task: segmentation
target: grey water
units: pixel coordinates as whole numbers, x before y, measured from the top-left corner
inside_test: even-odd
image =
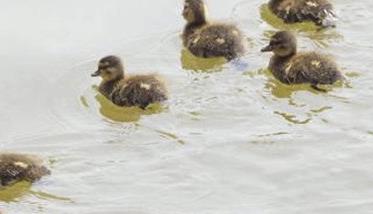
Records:
[[[32,185],[21,183],[0,191],[0,212],[12,214],[106,213],[111,214],[211,214],[251,213],[256,214],[329,213],[373,213],[373,54],[373,20],[373,1],[332,0],[339,17],[336,29],[320,30],[309,24],[288,26],[275,19],[266,9],[264,0],[206,0],[211,20],[227,20],[237,23],[249,38],[250,52],[240,60],[244,66],[238,66],[234,63],[198,62],[182,50],[180,36],[184,23],[180,13],[184,2],[171,0],[106,0],[55,1],[45,0],[24,1],[18,0],[9,1],[1,0],[0,14],[0,150],[36,154],[45,158],[53,174]],[[333,55],[348,80],[333,87],[329,93],[319,93],[306,86],[287,86],[276,81],[266,69],[270,56],[259,51],[268,41],[270,35],[281,28],[296,32],[301,50],[314,50]],[[149,112],[141,112],[136,109],[118,109],[100,96],[96,90],[99,80],[89,77],[96,67],[98,59],[109,54],[122,56],[129,74],[155,72],[164,76],[170,90],[170,99],[164,108]]]

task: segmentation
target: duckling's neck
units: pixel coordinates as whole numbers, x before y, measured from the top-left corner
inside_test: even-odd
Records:
[[[296,54],[295,53],[287,56],[283,56],[275,55],[271,58],[270,63],[270,69],[273,75],[282,82],[285,83],[289,83],[288,75],[287,70],[289,64],[288,64],[291,60]]]
[[[185,30],[193,30],[201,27],[207,24],[208,23],[206,19],[207,18],[204,18],[197,21],[188,23],[187,24],[185,28]]]
[[[102,81],[99,87],[99,92],[105,96],[106,98],[110,99],[111,95],[117,88],[121,80],[119,77],[118,79],[107,81]]]
[[[284,0],[270,0],[269,5],[272,6],[277,5],[282,1]]]
[[[184,45],[186,46],[186,43],[189,37],[192,35],[199,29],[208,23],[206,19],[202,19],[202,20],[194,22],[188,23],[185,28],[183,34]]]

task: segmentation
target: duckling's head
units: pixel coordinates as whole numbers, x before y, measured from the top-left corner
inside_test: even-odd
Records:
[[[285,57],[290,56],[296,53],[297,49],[297,42],[295,37],[291,32],[285,31],[282,31],[278,32],[274,35],[271,38],[269,45],[265,47],[260,51],[265,52],[271,52],[271,51],[276,55],[281,57]]]
[[[120,58],[116,56],[108,56],[101,59],[98,64],[98,70],[90,76],[95,77],[99,76],[105,81],[109,81],[121,79],[124,77],[124,71],[122,62]]]
[[[183,16],[185,20],[189,23],[198,24],[202,24],[206,23],[207,9],[205,3],[204,4],[203,0],[185,0],[183,12]]]

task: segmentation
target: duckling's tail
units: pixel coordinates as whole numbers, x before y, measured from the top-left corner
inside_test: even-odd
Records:
[[[319,17],[323,17],[322,18],[320,21],[320,25],[325,28],[336,27],[337,17],[335,13],[331,7],[326,8],[322,9],[319,15]]]

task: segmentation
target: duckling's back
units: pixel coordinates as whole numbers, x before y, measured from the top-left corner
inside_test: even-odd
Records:
[[[315,24],[327,27],[335,26],[336,17],[333,11],[333,5],[326,0],[271,0],[269,4],[270,9],[279,17],[288,23],[291,23],[307,21],[313,21]]]
[[[41,178],[42,176],[50,174],[50,172],[47,168],[42,165],[42,160],[35,156],[30,155],[12,154],[0,154],[0,186],[4,186],[17,181],[24,180],[32,182],[37,180]]]
[[[245,44],[244,38],[240,30],[236,26],[227,24],[209,24],[197,30],[187,38],[185,43],[187,47],[193,54],[197,56],[206,58],[211,57],[224,57],[230,60],[244,54],[246,49]]]
[[[323,55],[313,52],[309,52],[307,53],[302,53],[298,54],[291,59],[286,65],[284,69],[287,77],[287,80],[291,83],[300,83],[323,84],[332,84],[338,80],[343,78],[336,64],[329,56]]]
[[[158,103],[167,100],[167,90],[165,86],[161,77],[154,75],[137,75],[124,80],[123,84],[120,89],[114,91],[111,97],[112,101],[117,105],[122,106],[138,106],[142,108],[146,108],[149,104],[154,103]]]

